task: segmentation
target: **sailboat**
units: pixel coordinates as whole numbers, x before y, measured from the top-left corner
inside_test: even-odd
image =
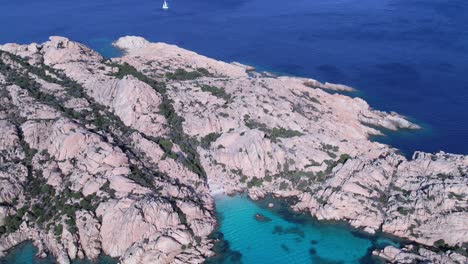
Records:
[[[162,7],[163,11],[164,10],[170,9],[169,8],[168,4],[166,0],[164,0]]]

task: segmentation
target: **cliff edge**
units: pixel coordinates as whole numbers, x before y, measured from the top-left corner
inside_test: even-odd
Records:
[[[399,114],[374,110],[364,100],[326,91],[328,90],[351,91],[350,87],[301,78],[275,76],[238,63],[224,63],[165,43],[151,43],[140,37],[123,37],[113,44],[126,52],[121,58],[107,59],[85,46],[62,37],[52,37],[46,43],[25,45],[9,44],[0,46],[0,158],[1,162],[0,217],[0,254],[24,240],[33,240],[42,252],[52,253],[61,264],[77,258],[95,259],[101,252],[120,259],[121,263],[201,263],[212,254],[213,241],[208,236],[216,227],[212,194],[247,191],[252,199],[258,199],[269,193],[282,197],[296,197],[295,210],[307,212],[319,219],[342,220],[368,233],[385,232],[414,242],[418,247],[403,249],[387,249],[373,253],[394,263],[402,260],[398,256],[440,263],[463,263],[466,259],[468,228],[468,156],[441,153],[433,154],[418,152],[409,161],[392,147],[369,140],[369,136],[380,134],[379,127],[392,130],[420,128]]]

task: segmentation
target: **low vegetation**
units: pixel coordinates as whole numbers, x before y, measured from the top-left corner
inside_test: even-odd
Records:
[[[226,93],[224,89],[214,86],[204,84],[200,87],[202,91],[211,93],[214,96],[222,99],[226,101],[227,102],[231,102],[232,98],[231,97],[228,93]]]
[[[166,73],[165,76],[167,79],[172,80],[184,81],[189,80],[194,80],[201,77],[206,76],[211,76],[211,75],[207,69],[203,68],[197,68],[196,70],[192,71],[186,71],[185,69],[179,68],[172,73]]]
[[[202,138],[201,137],[201,142],[200,142],[202,147],[206,149],[208,149],[211,145],[211,143],[215,142],[221,135],[222,134],[212,132],[214,133],[211,133]]]
[[[96,127],[96,129],[90,128],[90,130],[99,133],[103,131],[111,135],[115,141],[114,144],[120,147],[129,156],[131,173],[127,176],[143,186],[153,188],[154,177],[166,178],[168,175],[162,175],[157,171],[135,165],[132,161],[138,161],[137,153],[123,143],[134,131],[123,124],[120,119],[108,111],[108,109],[96,103],[83,92],[83,87],[60,72],[45,65],[40,64],[33,66],[20,57],[0,51],[0,56],[8,57],[17,63],[21,69],[13,68],[0,59],[0,71],[6,78],[7,85],[14,84],[29,92],[31,96],[39,102],[50,106],[67,117],[89,127]],[[96,193],[84,197],[80,192],[72,191],[65,181],[65,188],[59,191],[47,184],[42,176],[42,171],[33,169],[31,160],[36,156],[37,152],[21,140],[26,153],[26,158],[22,161],[28,169],[28,177],[24,184],[25,188],[26,201],[21,201],[24,206],[16,209],[16,214],[7,216],[4,220],[4,226],[0,227],[0,234],[17,231],[20,225],[26,218],[47,230],[51,230],[58,238],[65,228],[73,233],[77,233],[76,222],[76,211],[81,210],[95,211],[98,204],[108,197],[105,195],[97,198]],[[165,152],[175,155],[172,151],[174,140],[184,151],[183,163],[198,174],[204,177],[204,172],[199,163],[194,142],[183,133],[181,124],[184,120],[175,113],[170,100],[165,94],[166,90],[164,85],[146,77],[128,64],[116,66],[118,71],[112,75],[118,78],[131,75],[145,82],[163,95],[164,99],[160,110],[167,119],[171,130],[171,139],[160,139],[156,141]],[[83,98],[89,102],[91,111],[85,110],[80,112],[63,106],[63,101],[58,97],[42,92],[40,84],[30,77],[29,72],[49,82],[56,83],[64,87],[66,93],[65,97]],[[115,197],[115,190],[111,189],[108,181],[100,188],[111,197]],[[19,118],[14,121],[18,128],[26,119]],[[48,160],[39,160],[39,164],[46,164]]]
[[[263,179],[255,177],[253,177],[248,183],[247,181],[247,186],[248,188],[257,187],[261,187],[263,184]]]
[[[245,125],[251,129],[257,129],[265,133],[268,139],[269,138],[272,142],[276,142],[281,138],[289,138],[296,137],[304,135],[303,133],[295,130],[286,129],[281,127],[280,128],[276,128],[276,127],[271,129],[264,124],[250,119],[246,119],[245,121]]]
[[[126,75],[131,75],[150,86],[162,96],[162,101],[159,107],[159,113],[165,117],[171,131],[170,136],[171,141],[180,146],[185,155],[182,157],[181,161],[187,168],[201,177],[206,179],[206,174],[200,163],[199,156],[196,150],[197,141],[184,133],[182,125],[184,119],[177,114],[173,106],[173,101],[168,97],[165,84],[150,78],[140,72],[132,66],[126,63],[122,64],[107,62],[108,66],[117,67],[118,71],[113,75],[119,78],[122,78]],[[181,80],[210,75],[210,74],[205,68],[197,68],[196,73],[192,72],[188,72],[182,69],[178,69],[174,74],[165,75],[169,79],[174,79]],[[166,152],[167,156],[174,158],[180,158],[171,152]],[[160,144],[163,150],[168,150],[164,146]]]

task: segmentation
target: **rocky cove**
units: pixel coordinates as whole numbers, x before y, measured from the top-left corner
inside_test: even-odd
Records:
[[[390,245],[400,247],[406,242],[397,239],[378,235],[370,235],[351,228],[344,223],[317,221],[302,213],[293,212],[290,208],[290,202],[286,199],[277,199],[270,196],[258,201],[252,201],[245,195],[238,195],[232,196],[218,195],[214,197],[216,202],[216,211],[219,228],[210,236],[217,241],[212,250],[217,254],[207,259],[206,264],[237,263],[267,263],[271,262],[280,263],[333,263],[337,262],[350,263],[369,263],[380,262],[378,258],[372,255],[372,251]],[[47,264],[55,263],[53,256],[42,258],[36,257],[37,251],[31,242],[24,242],[9,251],[0,263],[17,264],[24,263]],[[106,256],[101,255],[96,259],[91,261],[86,259],[71,261],[75,264],[88,264],[92,263],[107,264],[117,263],[119,261]],[[257,219],[253,216],[261,215],[263,219]]]
[[[210,236],[217,241],[213,248],[216,255],[207,259],[206,263],[267,263],[271,262],[280,263],[327,263],[332,262],[355,263],[371,263],[379,260],[372,256],[372,249],[381,249],[387,245],[393,245],[400,248],[399,243],[382,236],[370,236],[348,227],[343,223],[327,223],[327,221],[315,221],[305,214],[292,212],[289,207],[290,203],[283,199],[275,199],[270,197],[254,202],[244,195],[229,196],[215,195],[217,219],[220,227]],[[10,251],[3,261],[10,264],[29,263],[46,264],[55,263],[51,256],[42,259],[34,256],[37,252],[31,243],[25,242]],[[75,260],[71,263],[81,264],[98,263],[102,264],[106,263],[111,264],[119,261],[100,255],[95,261]],[[264,220],[256,219],[253,215],[261,215]],[[274,203],[274,207],[268,207],[270,203]]]
[[[468,156],[443,153],[432,154],[416,152],[411,159],[406,159],[389,146],[368,140],[369,136],[381,134],[375,127],[393,130],[419,128],[402,116],[372,109],[365,101],[325,90],[351,90],[347,86],[322,83],[311,79],[275,76],[238,63],[224,63],[165,43],[151,43],[139,37],[123,37],[114,44],[125,52],[124,56],[108,60],[86,46],[61,37],[52,37],[46,43],[25,45],[9,44],[0,46],[1,138],[1,164],[0,251],[4,254],[12,247],[30,239],[42,254],[52,254],[60,264],[83,258],[95,259],[102,253],[118,259],[122,263],[201,263],[213,255],[214,238],[210,237],[217,225],[213,195],[238,193],[247,190],[249,197],[255,201],[271,194],[277,197],[295,197],[294,210],[304,212],[320,220],[339,220],[370,234],[382,232],[406,239],[415,243],[401,249],[390,245],[372,253],[391,262],[424,261],[438,263],[466,263],[467,231]]]
[[[328,221],[318,221],[305,214],[294,212],[290,209],[289,199],[277,199],[269,196],[264,199],[254,202],[245,196],[215,196],[218,218],[220,223],[219,234],[225,241],[214,247],[217,255],[209,259],[206,263],[341,263],[380,263],[380,259],[372,255],[373,250],[382,249],[389,244],[399,248],[404,242],[380,235],[369,235],[358,230],[350,228],[344,222]]]

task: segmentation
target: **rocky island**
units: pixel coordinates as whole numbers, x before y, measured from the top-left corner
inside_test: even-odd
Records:
[[[123,37],[113,44],[126,53],[120,58],[106,59],[86,46],[62,37],[52,37],[46,43],[25,45],[7,44],[0,45],[0,256],[23,241],[32,240],[42,254],[52,254],[60,264],[83,258],[94,259],[101,253],[117,258],[122,263],[201,263],[213,254],[214,241],[208,236],[216,229],[213,194],[230,194],[247,191],[251,199],[260,199],[269,194],[279,197],[295,197],[297,201],[292,207],[319,219],[345,221],[354,227],[371,234],[382,232],[413,242],[404,248],[390,246],[372,253],[394,264],[417,261],[433,263],[466,263],[468,242],[468,156],[443,153],[431,154],[416,151],[410,161],[389,146],[371,141],[368,136],[381,134],[380,127],[391,130],[419,128],[399,114],[374,110],[364,100],[329,91],[352,91],[350,87],[301,78],[276,76],[239,63],[225,63],[165,43],[151,43],[140,37]]]

